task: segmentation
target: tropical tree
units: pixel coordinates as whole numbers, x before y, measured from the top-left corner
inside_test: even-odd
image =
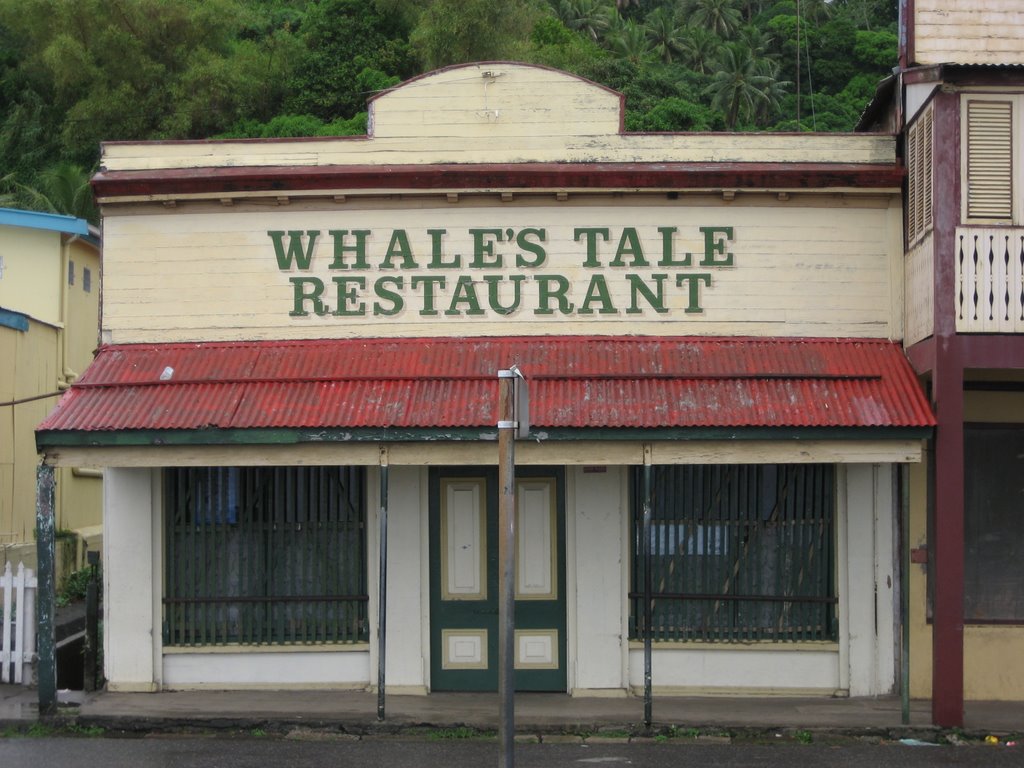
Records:
[[[37,175],[32,184],[19,182],[11,173],[0,180],[0,184],[6,191],[0,195],[0,202],[10,206],[73,216],[98,224],[98,214],[90,184],[91,171],[81,166],[66,162],[60,162],[47,168]]]
[[[607,0],[561,0],[555,5],[556,14],[568,29],[576,31],[596,42],[608,28],[611,16],[615,15],[615,11]]]
[[[648,14],[644,22],[647,36],[657,55],[664,63],[669,64],[682,52],[682,29],[675,20],[672,13],[665,5]]]
[[[96,161],[100,140],[155,138],[197,138],[233,122],[259,104],[272,111],[277,105],[267,89],[284,90],[291,61],[287,30],[273,32],[274,45],[267,46],[267,37],[242,37],[256,11],[236,0],[131,0],[78,0],[69,3],[46,0],[0,0],[0,27],[7,28],[7,40],[15,47],[21,79],[60,116],[58,128],[64,156],[85,167]]]
[[[740,26],[742,19],[736,0],[689,0],[684,6],[684,12],[688,17],[687,22],[691,25],[701,27],[726,40],[730,39]]]
[[[703,75],[710,71],[722,44],[720,38],[705,29],[691,26],[683,29],[680,44],[680,48],[684,62],[693,70]]]
[[[721,110],[725,114],[726,128],[733,131],[740,119],[748,120],[756,116],[757,110],[771,104],[774,82],[774,78],[766,72],[761,60],[757,59],[746,45],[739,43],[727,43],[721,50],[715,71],[705,93],[711,97],[713,107]]]
[[[634,64],[639,64],[652,58],[653,50],[647,36],[646,28],[632,20],[627,20],[617,29],[606,37],[606,42],[610,50],[622,59]]]
[[[410,37],[410,42],[426,69],[470,61],[514,58],[520,46],[526,41],[539,13],[530,0],[506,0],[500,4],[486,0],[432,0],[423,11]]]

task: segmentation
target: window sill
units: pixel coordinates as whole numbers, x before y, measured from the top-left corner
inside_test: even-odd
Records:
[[[248,654],[271,653],[284,653],[365,652],[369,651],[370,646],[368,642],[356,643],[284,644],[237,644],[194,646],[164,646],[162,650],[164,655],[207,654],[217,654],[240,653]]]
[[[766,651],[777,652],[839,652],[839,643],[834,641],[814,641],[792,642],[764,640],[758,641],[719,642],[715,643],[700,641],[656,641],[652,643],[653,650],[723,651],[728,652],[762,652]],[[641,650],[645,647],[643,641],[629,640],[629,650]]]

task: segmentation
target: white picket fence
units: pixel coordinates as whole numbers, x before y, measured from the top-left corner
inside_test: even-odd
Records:
[[[35,616],[37,580],[32,570],[24,567],[24,563],[19,563],[16,575],[9,560],[0,579],[2,622],[2,633],[0,637],[0,683],[30,684],[31,680],[31,665],[33,661],[36,638],[36,623]]]

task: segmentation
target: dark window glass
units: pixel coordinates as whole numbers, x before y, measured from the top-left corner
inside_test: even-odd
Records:
[[[1024,425],[995,427],[969,426],[965,428],[965,572],[964,617],[967,622],[1024,622]]]
[[[833,465],[707,465],[652,467],[652,519],[650,543],[653,578],[651,636],[658,641],[803,640],[834,640],[836,636],[836,594],[834,572],[835,481]],[[644,556],[642,468],[634,473],[633,562],[631,600],[631,637],[643,638],[643,568]]]
[[[164,470],[165,550],[164,642],[170,645],[206,645],[222,643],[343,643],[368,639],[365,537],[364,469],[343,467],[214,467],[210,468],[173,468]]]

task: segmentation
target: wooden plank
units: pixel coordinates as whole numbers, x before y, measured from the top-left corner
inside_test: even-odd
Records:
[[[67,448],[46,458],[52,466],[137,467],[237,465],[241,466],[277,466],[292,464],[370,466],[379,463],[379,447],[375,444],[347,445],[300,444],[284,446],[233,446],[227,447],[165,446],[114,448],[89,447]],[[716,441],[708,440],[658,442],[651,444],[655,463],[675,464],[732,463],[917,463],[923,457],[921,440],[897,440]],[[636,465],[643,463],[643,443],[636,441],[575,441],[570,445],[563,442],[541,444],[525,442],[517,446],[517,462],[526,465],[603,466]],[[495,465],[497,461],[497,443],[397,443],[389,446],[389,461],[396,466]]]
[[[453,323],[481,335],[506,335],[513,319],[517,333],[622,333],[628,316],[630,332],[818,335],[892,335],[903,321],[888,283],[897,263],[897,219],[885,196],[856,202],[826,199],[827,218],[815,206],[682,206],[663,199],[660,205],[601,204],[546,206],[425,206],[398,213],[392,204],[357,210],[279,210],[269,221],[266,212],[249,211],[120,217],[107,219],[104,324],[113,341],[423,335],[452,335]],[[315,303],[300,302],[306,317],[291,318],[296,295],[290,279],[317,280],[338,299],[332,280],[351,276],[363,283],[347,283],[346,317],[314,315]],[[268,227],[283,231],[320,232],[309,270],[279,269]],[[334,270],[330,230],[351,231],[365,229],[366,269]],[[735,257],[729,267],[702,267],[703,227],[730,228],[734,238],[723,245]],[[543,265],[519,268],[515,254],[524,252],[502,233],[532,228],[537,244],[543,231]],[[395,229],[405,232],[416,269],[380,269]],[[541,300],[539,275],[557,275],[569,281],[566,299],[575,309],[565,313],[559,300]],[[401,294],[406,304],[395,317],[373,313],[396,308],[393,301],[373,292],[374,281],[403,279]],[[512,318],[491,309],[488,277],[501,286],[493,301],[511,307],[514,274],[518,275],[522,301]],[[433,247],[427,231],[445,229],[444,259],[459,266],[431,269]],[[495,266],[473,268],[474,228],[487,228],[491,250],[480,259]],[[432,309],[410,281],[427,277],[444,279]],[[608,242],[598,236],[593,266],[588,266],[585,227],[607,227]],[[675,227],[669,266],[662,266],[664,242],[659,227]],[[664,312],[657,311],[636,285],[663,292]],[[703,272],[698,312],[688,312],[693,306],[691,275]],[[685,253],[693,253],[689,268],[677,265]],[[350,252],[342,265],[356,266]],[[628,228],[637,240],[624,240]],[[336,309],[324,298],[328,313]]]

